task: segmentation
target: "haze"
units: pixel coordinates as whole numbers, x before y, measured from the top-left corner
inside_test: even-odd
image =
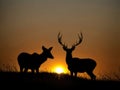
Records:
[[[0,56],[0,60],[1,68],[3,64],[8,64],[16,66],[18,70],[20,70],[19,69],[17,61],[17,57],[19,53],[24,51],[30,53],[36,52],[41,54],[42,50],[42,45],[46,46],[47,47],[53,46],[53,48],[52,52],[55,58],[55,59],[51,60],[49,59],[43,64],[42,65],[40,69],[42,71],[51,71],[53,66],[58,65],[63,65],[66,69],[67,67],[65,61],[65,53],[62,48],[62,46],[58,43],[57,39],[57,35],[60,31],[63,36],[63,42],[65,42],[70,48],[78,39],[78,38],[77,34],[81,32],[83,33],[83,42],[78,46],[76,48],[73,52],[73,56],[82,58],[87,57],[89,57],[95,59],[97,63],[97,67],[95,70],[96,74],[97,73],[118,72],[120,67],[120,1],[118,0],[0,0]]]

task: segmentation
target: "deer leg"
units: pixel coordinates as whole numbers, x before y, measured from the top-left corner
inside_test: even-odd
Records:
[[[34,69],[30,69],[32,70],[32,73],[34,73]]]
[[[75,77],[77,77],[77,72],[75,72]]]
[[[27,72],[28,70],[28,68],[25,68],[24,72]]]
[[[39,68],[38,69],[37,67],[36,72],[39,73]]]
[[[20,67],[20,72],[23,72],[23,67]]]
[[[91,80],[95,80],[96,78],[96,76],[92,73],[94,72],[87,72],[88,74],[91,78]]]
[[[92,76],[92,80],[96,80],[96,75],[93,74]]]
[[[71,71],[70,70],[71,76],[73,76],[73,72]]]

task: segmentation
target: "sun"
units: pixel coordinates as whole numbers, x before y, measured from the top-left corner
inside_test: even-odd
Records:
[[[63,68],[59,67],[56,67],[55,72],[59,74],[64,72]]]
[[[66,69],[64,67],[60,66],[57,66],[55,67],[53,72],[58,73],[56,74],[66,73]]]

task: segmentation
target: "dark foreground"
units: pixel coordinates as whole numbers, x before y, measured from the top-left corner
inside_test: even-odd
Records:
[[[23,90],[28,89],[26,90],[31,89],[40,90],[49,89],[51,90],[52,89],[58,90],[56,89],[76,90],[106,90],[104,89],[108,90],[110,89],[111,90],[120,90],[120,81],[104,80],[90,80],[79,78],[71,77],[68,75],[63,74],[59,75],[54,73],[45,73],[45,72],[37,74],[27,73],[10,72],[0,72],[0,84],[2,85],[0,85],[2,89],[17,89],[15,90],[19,89]]]

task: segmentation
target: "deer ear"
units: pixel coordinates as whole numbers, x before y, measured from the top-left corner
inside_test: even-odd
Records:
[[[63,46],[63,48],[66,52],[67,49],[67,46]]]
[[[43,45],[42,48],[43,50],[47,50],[46,49]]]
[[[72,46],[71,50],[74,50],[75,48],[75,46]]]
[[[51,51],[53,47],[50,47],[49,50]]]

